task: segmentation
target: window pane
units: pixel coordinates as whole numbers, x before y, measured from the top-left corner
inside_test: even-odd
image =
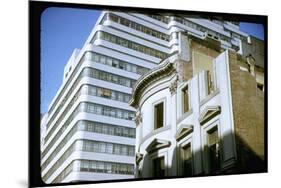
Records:
[[[188,92],[188,88],[186,85],[186,87],[182,89],[182,93],[183,105],[183,113],[187,112],[189,109],[189,97]]]
[[[153,160],[153,173],[154,177],[160,178],[158,177],[164,177],[165,175],[165,170],[164,157],[159,157],[161,158],[157,158]]]
[[[157,129],[163,127],[163,116],[164,118],[163,113],[163,102],[160,103],[156,105],[155,104],[154,111],[155,125],[155,129]]]
[[[192,174],[192,157],[191,144],[189,143],[188,145],[182,148],[181,149],[182,153],[183,167],[183,175],[187,176],[191,176]]]
[[[215,128],[214,128],[207,133],[208,139],[208,151],[209,157],[210,171],[211,173],[215,173],[216,171],[220,169],[220,154],[219,143],[218,130],[216,126]]]

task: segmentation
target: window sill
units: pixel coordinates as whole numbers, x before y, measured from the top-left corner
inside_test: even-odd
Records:
[[[177,120],[177,124],[178,124],[189,116],[193,113],[193,109],[190,109],[190,110],[181,115]]]
[[[219,89],[217,89],[211,93],[204,98],[204,99],[200,101],[200,106],[204,105],[206,103],[214,97],[220,93]]]
[[[165,126],[154,130],[142,138],[140,142],[140,145],[144,144],[142,143],[144,142],[151,137],[157,134],[165,131],[170,129],[171,128],[170,124],[169,126]]]

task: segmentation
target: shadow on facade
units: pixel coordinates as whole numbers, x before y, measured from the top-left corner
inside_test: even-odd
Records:
[[[224,149],[234,148],[231,146],[225,144],[227,140],[232,139],[234,135],[225,135],[219,143],[219,153],[220,166],[219,170],[213,172],[209,172],[209,169],[210,159],[207,152],[208,148],[207,146],[203,149],[199,151],[193,151],[192,156],[192,170],[194,175],[189,176],[183,175],[183,171],[179,168],[183,168],[183,164],[180,153],[180,148],[178,147],[173,150],[172,159],[171,166],[166,166],[165,168],[167,172],[166,176],[162,177],[157,177],[153,176],[153,166],[151,163],[151,159],[149,155],[145,155],[143,159],[143,170],[142,168],[143,175],[136,179],[145,179],[149,180],[158,179],[179,178],[190,177],[198,177],[207,176],[226,175],[243,174],[256,173],[263,173],[267,172],[267,157],[266,148],[263,144],[260,148],[248,144],[239,136],[235,134],[235,142],[236,144],[233,151],[237,151],[235,152],[233,157],[226,160],[224,160]]]

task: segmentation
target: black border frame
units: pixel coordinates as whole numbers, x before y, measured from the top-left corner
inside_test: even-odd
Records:
[[[74,185],[85,184],[110,183],[115,182],[126,182],[148,180],[159,180],[159,178],[140,178],[120,180],[93,181],[51,184],[45,184],[41,178],[41,170],[40,163],[41,159],[40,154],[40,23],[41,15],[44,10],[50,7],[57,7],[90,9],[103,10],[101,9],[120,10],[125,9],[129,11],[136,11],[148,13],[163,12],[169,12],[178,14],[206,16],[211,17],[221,17],[226,20],[241,21],[263,24],[264,28],[264,80],[265,84],[264,93],[264,144],[264,163],[265,169],[264,173],[268,172],[268,16],[264,15],[237,14],[231,13],[206,12],[181,10],[162,9],[148,8],[134,7],[116,6],[102,5],[65,3],[51,2],[29,1],[28,19],[29,21],[29,35],[28,33],[29,41],[29,68],[28,66],[29,76],[28,80],[29,84],[29,96],[28,135],[28,187],[36,187]],[[161,179],[186,178],[188,177],[174,176],[176,177],[170,176]],[[198,177],[211,176],[211,175],[192,176],[191,178]]]

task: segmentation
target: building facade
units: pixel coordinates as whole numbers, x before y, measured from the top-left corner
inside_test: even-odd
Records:
[[[134,178],[135,168],[135,142],[139,143],[135,131],[135,108],[127,105],[132,95],[132,89],[138,79],[151,69],[157,68],[158,64],[172,55],[183,51],[187,51],[189,46],[185,44],[185,40],[181,40],[179,36],[184,33],[199,40],[208,40],[219,49],[232,50],[243,56],[243,43],[251,45],[251,37],[247,34],[240,31],[237,23],[179,16],[147,15],[143,14],[103,11],[82,49],[75,49],[65,67],[62,84],[50,105],[42,123],[42,147],[41,166],[42,178],[45,183],[53,183],[83,181],[91,181]],[[180,53],[183,59],[188,59],[189,53]],[[252,57],[247,57],[250,62],[254,62]],[[195,74],[202,70],[199,68]]]
[[[199,40],[191,36],[180,33],[179,37],[184,46],[179,52],[162,61],[159,66],[151,70],[138,80],[134,88],[130,104],[137,109],[136,124],[136,178],[161,178],[171,176],[191,176],[265,172],[264,161],[264,97],[263,88],[259,87],[259,80],[263,72],[250,66],[247,59],[243,59],[235,51],[220,49],[217,44],[206,38]]]

